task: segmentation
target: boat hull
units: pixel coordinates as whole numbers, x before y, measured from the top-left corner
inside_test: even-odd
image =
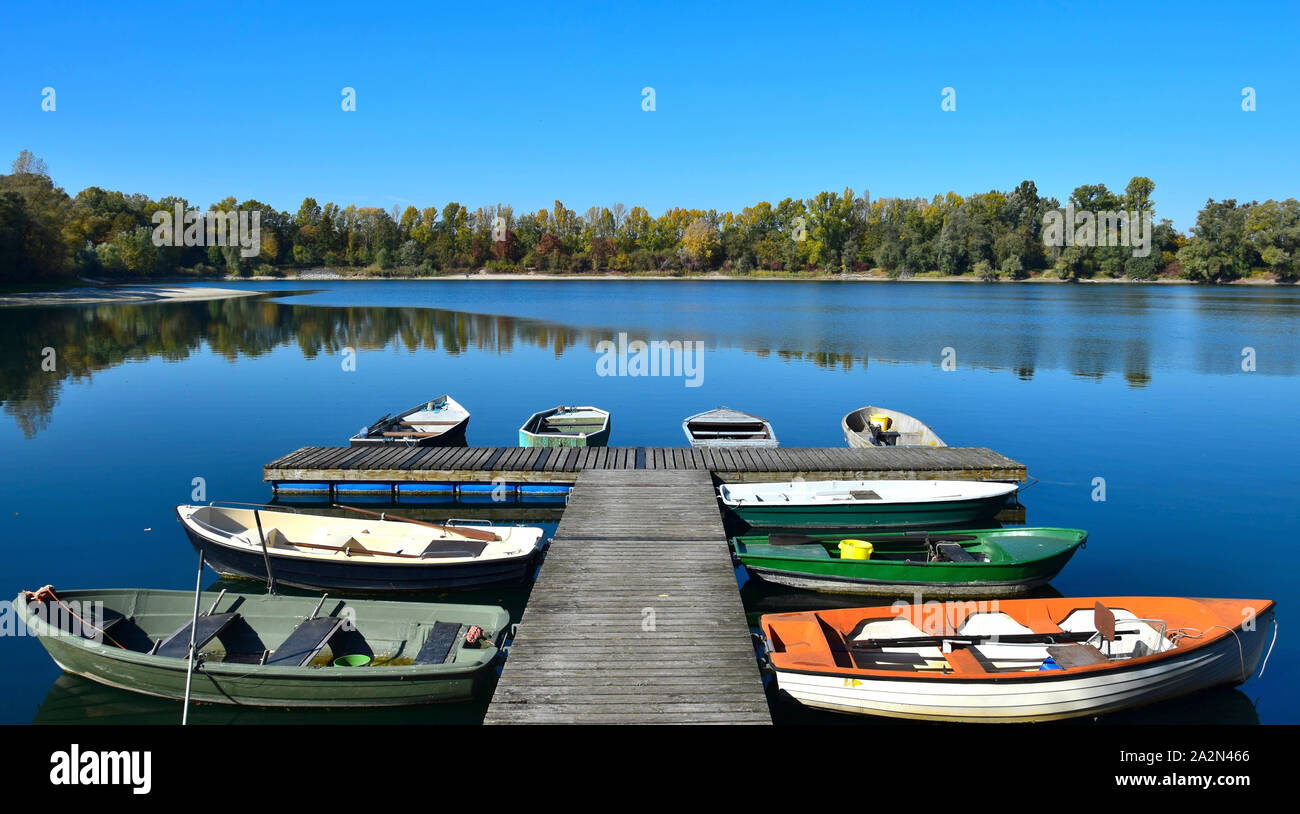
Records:
[[[928,599],[1008,597],[1023,594],[1049,583],[1060,569],[1052,573],[1008,580],[980,580],[964,582],[901,581],[879,580],[830,575],[817,575],[782,569],[774,569],[757,566],[746,566],[747,571],[756,578],[768,583],[821,593],[891,597],[910,597],[918,593]]]
[[[989,524],[1009,502],[1009,494],[995,497],[919,503],[853,504],[833,506],[823,505],[750,505],[728,506],[748,525],[755,528],[814,528],[831,529],[853,527],[930,529],[980,526]]]
[[[1263,654],[1273,617],[1272,608],[1258,616],[1253,631],[1239,629],[1209,646],[1153,663],[1074,677],[1063,671],[1048,671],[1035,678],[976,678],[966,679],[882,678],[787,670],[776,670],[778,688],[805,706],[832,711],[917,720],[960,722],[1039,722],[1089,717],[1173,699],[1219,686],[1235,686],[1253,675]]]
[[[336,562],[296,557],[285,557],[270,551],[272,573],[276,583],[308,590],[331,590],[366,593],[426,593],[453,590],[471,590],[520,585],[531,578],[539,559],[536,550],[517,557],[454,564],[402,565],[363,562],[358,557]],[[232,548],[203,536],[187,524],[183,524],[192,545],[204,554],[207,565],[223,575],[267,581],[266,562],[261,554]]]

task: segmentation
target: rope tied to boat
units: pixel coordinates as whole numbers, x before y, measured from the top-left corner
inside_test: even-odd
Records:
[[[1176,645],[1182,638],[1199,639],[1206,635],[1209,630],[1222,629],[1233,635],[1238,647],[1242,681],[1248,680],[1250,676],[1246,672],[1244,657],[1244,649],[1237,631],[1224,625],[1212,625],[1208,630],[1204,631],[1198,628],[1179,628],[1170,630],[1167,635]]]
[[[59,598],[56,594],[54,587],[49,583],[34,591],[22,590],[24,596],[28,601],[44,603],[52,600],[69,613],[72,617],[76,619],[84,626],[95,632],[119,648],[125,650],[127,649],[103,630],[86,620]]]

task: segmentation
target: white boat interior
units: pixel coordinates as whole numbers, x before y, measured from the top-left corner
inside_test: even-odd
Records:
[[[215,543],[261,554],[263,534],[268,549],[277,555],[318,559],[364,558],[368,561],[390,561],[394,564],[417,564],[435,559],[440,563],[448,563],[505,559],[531,554],[542,541],[543,531],[537,527],[452,525],[443,530],[408,522],[373,519],[363,520],[267,510],[255,510],[214,506],[180,506],[177,511],[184,523]],[[457,529],[489,532],[500,539],[484,541],[458,533]],[[261,536],[257,523],[261,521]]]
[[[691,445],[695,447],[724,446],[742,446],[777,447],[778,442],[770,422],[761,417],[724,407],[689,416],[683,423],[683,429]]]
[[[1109,638],[1099,630],[1100,611],[1082,608],[1071,613],[1059,626],[1062,633],[1087,635],[1079,643],[1061,644],[1044,641],[1015,641],[1014,638],[1033,638],[1037,632],[1002,612],[989,611],[970,614],[952,634],[938,636],[925,632],[906,617],[868,622],[850,640],[859,642],[898,639],[927,639],[922,643],[854,650],[856,667],[867,669],[905,669],[942,672],[952,668],[948,658],[957,648],[974,655],[986,672],[1011,672],[1055,669],[1056,660],[1081,657],[1088,662],[1114,661],[1141,657],[1174,649],[1176,645],[1167,635],[1164,622],[1139,618],[1128,609],[1107,609],[1113,616],[1113,634]],[[1009,641],[999,641],[999,637],[1014,637]]]
[[[561,435],[576,436],[591,435],[604,429],[608,425],[609,413],[599,408],[588,406],[571,407],[563,406],[533,414],[521,429],[525,432],[538,435]]]
[[[842,428],[848,445],[857,447],[872,446],[920,446],[941,447],[948,446],[930,427],[908,414],[882,407],[869,405],[847,414],[842,421]]]

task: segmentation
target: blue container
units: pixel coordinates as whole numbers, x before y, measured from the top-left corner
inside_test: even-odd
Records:
[[[451,483],[402,483],[397,485],[397,494],[402,497],[413,496],[431,496],[438,495],[451,496],[455,494],[455,485]]]
[[[331,486],[327,483],[286,482],[275,484],[274,491],[278,494],[328,494]]]

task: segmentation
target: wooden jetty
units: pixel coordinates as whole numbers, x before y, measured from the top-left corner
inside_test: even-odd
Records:
[[[379,487],[427,482],[478,483],[497,480],[522,484],[574,484],[580,472],[591,470],[678,470],[711,472],[724,482],[773,481],[795,479],[889,479],[894,478],[1026,481],[1026,466],[986,448],[929,447],[728,449],[724,448],[653,447],[547,448],[493,447],[362,449],[347,447],[303,447],[264,466],[264,478],[279,491],[292,491],[297,484],[373,484]]]
[[[715,483],[804,479],[902,478],[1025,481],[1025,466],[986,448],[784,448],[745,449],[666,447],[533,448],[499,447],[358,449],[349,447],[304,447],[264,466],[264,476],[280,495],[312,490],[334,497],[356,489],[397,499],[408,489],[463,487],[487,482],[517,484],[517,490],[568,487],[567,504],[528,602],[485,720],[489,723],[770,723],[770,715],[733,569],[715,491]]]
[[[540,723],[632,724],[637,723],[770,723],[770,715],[736,582],[710,475],[706,470],[630,470],[588,469],[581,471],[523,615],[485,721],[489,724]]]

